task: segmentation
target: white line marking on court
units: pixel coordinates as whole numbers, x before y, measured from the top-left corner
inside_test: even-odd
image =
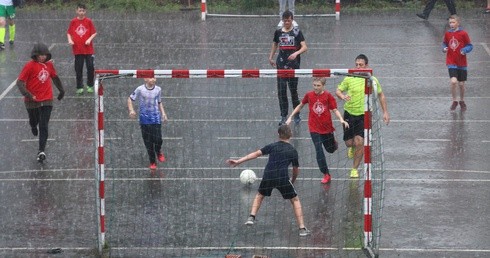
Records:
[[[249,140],[252,138],[250,137],[217,137],[218,140]]]
[[[106,137],[108,138],[104,138],[104,140],[122,140],[122,138],[120,137]],[[95,138],[91,137],[93,138],[86,138],[86,140],[91,141],[95,140]]]
[[[38,141],[37,137],[36,139],[22,139],[21,142],[31,142]],[[47,141],[55,141],[55,139],[53,138],[48,138]]]
[[[480,43],[485,50],[490,57],[490,49],[486,43],[482,42]]]
[[[482,140],[482,143],[490,143],[490,140]]]
[[[449,139],[416,139],[416,141],[420,141],[431,142],[448,142],[452,140]]]
[[[379,248],[380,251],[392,251],[411,252],[490,252],[490,249],[464,249],[444,248],[435,248],[429,249],[431,248],[425,249],[427,248]]]

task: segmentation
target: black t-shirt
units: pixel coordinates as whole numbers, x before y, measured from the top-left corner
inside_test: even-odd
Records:
[[[299,28],[294,28],[288,32],[283,32],[281,28],[275,31],[273,41],[278,44],[279,50],[276,63],[278,69],[299,69],[301,59],[299,54],[296,59],[291,61],[287,59],[290,55],[301,48],[301,42],[305,40],[303,35]]]
[[[298,154],[295,148],[291,144],[281,141],[279,141],[268,145],[262,148],[261,151],[263,155],[269,155],[269,159],[264,171],[263,180],[266,179],[289,178],[288,168],[291,163],[293,167],[299,167]]]

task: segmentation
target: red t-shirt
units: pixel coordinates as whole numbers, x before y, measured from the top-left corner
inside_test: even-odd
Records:
[[[82,54],[86,55],[90,54],[94,54],[93,40],[89,45],[85,45],[86,40],[90,38],[96,31],[95,27],[91,19],[87,18],[81,19],[81,20],[76,17],[71,20],[69,27],[66,33],[70,35],[74,43],[72,47],[74,55],[78,55]]]
[[[309,91],[311,92],[306,93],[302,101],[302,104],[308,104],[309,110],[308,124],[310,132],[322,134],[326,134],[334,132],[335,130],[333,126],[330,110],[337,109],[337,104],[335,99],[329,92],[325,91],[321,94],[317,95],[314,91]]]
[[[18,80],[24,81],[26,85],[26,89],[34,96],[36,97],[36,102],[40,102],[53,99],[52,78],[58,76],[52,62],[50,61],[43,63],[37,62],[32,60],[26,64],[19,75]],[[24,100],[27,101],[28,100],[25,96]]]
[[[446,65],[455,65],[458,67],[467,67],[467,60],[466,55],[463,55],[460,53],[462,48],[463,48],[469,44],[471,44],[470,39],[466,31],[458,29],[457,31],[451,30],[445,32],[444,40],[444,44],[446,44],[448,48],[447,52],[446,61]]]

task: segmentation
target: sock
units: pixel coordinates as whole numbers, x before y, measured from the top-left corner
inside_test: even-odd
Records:
[[[255,220],[255,215],[248,215],[251,217]]]
[[[9,25],[9,41],[14,41],[15,39],[15,33],[16,29],[14,28],[16,28],[15,24],[13,25]]]
[[[0,43],[4,43],[5,36],[6,30],[5,28],[0,28]]]

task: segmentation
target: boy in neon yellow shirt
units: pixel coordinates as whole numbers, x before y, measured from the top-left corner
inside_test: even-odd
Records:
[[[365,78],[347,77],[338,85],[336,92],[337,97],[345,102],[344,107],[344,120],[349,124],[348,128],[344,127],[344,134],[343,139],[348,149],[348,157],[354,159],[353,163],[353,167],[350,173],[351,178],[359,178],[358,168],[362,160],[364,148],[364,108],[365,86]],[[378,80],[374,77],[373,78],[377,86],[377,92],[383,113],[383,121],[387,124],[389,124],[390,118],[387,108],[386,99]],[[362,54],[357,56],[355,61],[356,65],[356,69],[364,69],[368,68],[368,58]]]
[[[5,43],[6,28],[7,20],[8,18],[9,30],[9,41],[10,45],[13,45],[15,37],[15,24],[13,19],[15,18],[15,8],[12,0],[0,0],[0,51],[4,49],[5,49]]]

